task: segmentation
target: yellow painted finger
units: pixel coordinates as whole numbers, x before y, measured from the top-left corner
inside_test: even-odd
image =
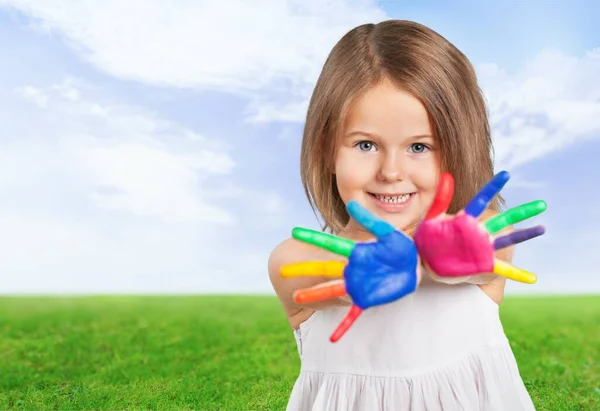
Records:
[[[533,284],[537,282],[537,278],[534,274],[518,268],[504,261],[495,258],[494,269],[494,273],[512,280],[517,281],[522,283]]]
[[[331,282],[335,283],[306,289],[299,290],[294,293],[294,301],[298,304],[303,304],[317,302],[340,297],[346,295],[346,291],[344,282]]]
[[[339,261],[317,261],[315,262],[307,262],[295,263],[282,266],[280,273],[282,277],[320,276],[331,277],[342,277],[346,263]]]

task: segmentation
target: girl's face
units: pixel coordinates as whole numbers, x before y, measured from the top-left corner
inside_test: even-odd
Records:
[[[354,199],[378,216],[402,230],[411,230],[427,211],[434,199],[440,173],[439,154],[435,146],[427,112],[419,100],[396,87],[388,81],[383,81],[369,91],[353,106],[346,119],[335,160],[335,171],[338,190],[344,203]],[[355,221],[351,219],[348,227],[349,231],[362,230]]]

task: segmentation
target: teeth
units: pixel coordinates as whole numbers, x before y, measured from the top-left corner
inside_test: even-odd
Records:
[[[406,202],[409,198],[411,194],[406,194],[399,196],[385,196],[376,194],[375,197],[379,200],[388,203],[402,203]]]

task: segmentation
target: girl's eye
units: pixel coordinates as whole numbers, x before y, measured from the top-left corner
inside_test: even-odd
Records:
[[[419,143],[413,143],[410,148],[412,152],[417,154],[424,153],[428,148],[425,144]]]
[[[373,151],[375,148],[375,146],[373,142],[367,141],[362,141],[357,144],[357,145],[361,151]]]

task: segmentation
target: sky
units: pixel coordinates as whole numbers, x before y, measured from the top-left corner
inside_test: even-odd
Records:
[[[593,2],[573,1],[521,2],[459,2],[344,1],[171,1],[90,1],[0,0],[0,294],[136,293],[273,293],[266,270],[269,252],[297,226],[320,227],[304,195],[299,176],[299,151],[306,105],[327,54],[342,35],[357,25],[392,19],[413,20],[433,28],[461,49],[473,63],[489,104],[497,170],[508,169],[513,177],[502,193],[511,207],[540,198],[548,202],[547,212],[518,226],[545,224],[547,235],[517,247],[514,264],[538,275],[535,286],[508,282],[506,294],[600,293],[600,255],[593,246],[600,226],[600,192],[589,189],[600,177],[597,161],[600,149],[600,31],[592,17],[600,14],[600,6]]]

